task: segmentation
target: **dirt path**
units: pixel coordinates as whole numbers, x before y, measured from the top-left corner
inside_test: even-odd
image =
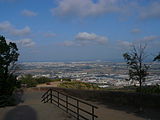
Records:
[[[40,98],[43,93],[44,92],[36,92],[26,91],[24,94],[23,98],[24,102],[16,106],[10,107],[0,108],[0,120],[73,120],[73,118],[72,118],[56,106],[48,103],[44,104],[40,102]]]
[[[95,120],[160,120],[160,111],[156,110],[148,109],[144,109],[144,111],[142,112],[138,112],[138,110],[134,108],[125,107],[119,106],[115,106],[110,104],[109,106],[109,104],[107,105],[101,104],[97,102],[86,101],[98,107],[98,109],[96,111],[96,115],[97,115],[100,117]]]
[[[75,120],[70,116],[68,115],[56,106],[52,104],[48,103],[43,104],[43,103],[40,102],[40,99],[41,95],[46,91],[36,91],[28,90],[24,92],[23,100],[24,102],[16,106],[12,107],[0,108],[0,120]],[[98,108],[95,112],[98,117],[98,118],[94,120],[160,120],[160,114],[152,111],[146,111],[146,113],[140,115],[135,113],[134,110],[128,109],[127,108],[123,109],[122,107],[116,108],[98,103],[97,102],[93,102],[87,101],[88,102],[97,106],[98,106]]]

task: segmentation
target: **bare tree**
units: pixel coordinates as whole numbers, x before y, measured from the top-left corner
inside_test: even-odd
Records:
[[[147,56],[146,54],[146,50],[145,52],[147,45],[145,44],[146,45],[138,44],[140,45],[135,46],[137,45],[133,45],[132,44],[131,49],[130,51],[123,54],[124,59],[125,59],[129,69],[129,79],[134,81],[134,80],[139,82],[140,87],[140,91],[141,93],[142,83],[145,81],[146,77],[148,74],[149,65],[145,64],[145,60]]]
[[[154,59],[153,61],[160,61],[160,52]]]

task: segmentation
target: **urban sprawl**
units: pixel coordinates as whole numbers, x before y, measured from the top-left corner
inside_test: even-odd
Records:
[[[31,62],[21,63],[21,69],[19,72],[19,77],[20,77],[25,74],[30,74],[34,76],[32,77],[46,77],[55,79],[56,78],[62,79],[64,78],[68,78],[72,80],[73,81],[79,81],[97,84],[98,86],[103,88],[108,87],[120,87],[132,85],[139,85],[137,81],[129,80],[128,71],[127,65],[124,63],[118,63],[106,62],[96,61],[94,62],[67,62],[69,63],[61,62]],[[150,64],[149,74],[146,79],[147,80],[143,83],[146,85],[154,85],[159,84],[160,86],[160,73],[159,68],[160,70],[160,64],[158,63],[147,63],[145,64]]]

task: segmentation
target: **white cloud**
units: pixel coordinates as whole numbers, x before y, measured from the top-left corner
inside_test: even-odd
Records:
[[[116,12],[120,11],[120,9],[117,3],[119,1],[115,0],[99,0],[96,2],[91,1],[93,0],[59,0],[58,2],[58,6],[52,9],[51,11],[53,15],[62,16],[78,16],[82,17],[91,16],[100,15],[106,13],[115,12],[116,10]]]
[[[141,32],[141,30],[137,28],[135,28],[131,30],[131,34],[132,33],[136,34]]]
[[[30,29],[27,25],[26,27],[25,27],[22,29],[14,29],[10,31],[12,35],[17,36],[23,36],[29,34],[31,30]]]
[[[35,43],[32,39],[29,38],[26,38],[18,40],[12,40],[7,38],[6,41],[7,43],[11,42],[15,43],[20,47],[32,47],[36,44]]]
[[[76,44],[72,41],[65,41],[59,45],[64,46],[68,47],[71,46],[75,46]]]
[[[55,37],[57,35],[54,33],[47,32],[49,33],[44,33],[44,37],[50,38],[51,37]]]
[[[147,44],[152,45],[159,42],[160,36],[156,36],[152,35],[153,36],[146,36],[142,38],[138,39],[135,40],[131,42],[127,41],[119,41],[117,42],[119,47],[123,48],[127,48],[132,46],[133,45],[137,45],[142,44],[143,45],[144,44],[149,45]]]
[[[0,22],[0,32],[5,32],[11,35],[18,36],[24,36],[30,34],[31,30],[28,26],[24,27],[25,28],[19,29],[15,28],[10,22],[6,21],[4,22]]]
[[[6,21],[5,22],[1,22],[0,25],[0,31],[10,31],[8,30],[12,29],[12,24],[11,26],[10,22]]]
[[[149,19],[156,18],[160,18],[160,2],[152,2],[152,3],[147,6],[146,6],[141,9],[140,16],[141,19]]]
[[[34,12],[29,10],[23,10],[22,13],[23,16],[29,16],[27,17],[37,16],[37,13]]]
[[[141,19],[160,18],[160,2],[156,0],[157,1],[153,1],[155,0],[148,2],[149,4],[142,5],[140,1],[139,3],[139,0],[130,1],[128,0],[96,0],[96,3],[95,0],[57,0],[57,6],[51,9],[52,14],[57,16],[64,17],[70,17],[68,18],[75,17],[80,17],[97,16],[102,15],[110,13],[119,13],[119,15],[133,16],[133,15],[141,18]]]
[[[153,36],[147,36],[141,39],[140,39],[136,41],[143,42],[152,42],[152,41],[160,39],[160,36],[156,36],[152,35]]]
[[[22,39],[15,42],[22,47],[33,47],[35,44],[36,43],[31,40],[33,39],[26,38],[24,39]]]
[[[92,43],[105,44],[108,40],[108,38],[106,37],[97,35],[93,33],[81,32],[82,33],[78,33],[75,38],[75,40],[79,42],[81,44],[87,44],[90,43],[88,44]]]
[[[61,44],[61,45],[66,46],[77,46],[92,45],[97,44],[101,45],[105,45],[108,41],[108,38],[104,36],[96,35],[98,34],[83,32],[81,32],[76,35],[74,40],[72,41],[66,41]]]
[[[131,46],[133,44],[131,42],[127,41],[118,41],[118,46],[120,46],[122,48],[126,48]]]

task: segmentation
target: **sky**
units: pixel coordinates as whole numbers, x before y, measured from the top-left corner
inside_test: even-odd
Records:
[[[97,60],[108,61],[123,61],[122,54],[127,51],[131,49],[132,44],[138,45],[139,44],[147,44],[147,48],[146,50],[149,57],[151,59],[160,52],[160,0],[0,0],[0,34],[6,37],[7,42],[15,42],[19,49],[20,56],[18,60],[22,62],[39,61],[93,61]]]

